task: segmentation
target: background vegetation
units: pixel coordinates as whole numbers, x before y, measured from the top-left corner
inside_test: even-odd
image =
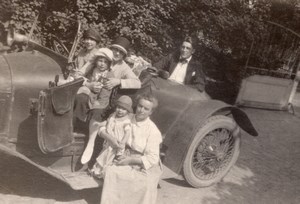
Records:
[[[300,33],[300,15],[299,0],[182,0],[166,0],[162,1],[156,0],[2,0],[0,4],[0,21],[1,41],[4,42],[4,32],[8,25],[12,25],[20,32],[28,33],[34,18],[41,12],[55,13],[67,17],[78,19],[82,22],[84,28],[93,27],[98,30],[102,38],[101,45],[108,45],[114,37],[121,34],[126,35],[131,39],[134,49],[140,54],[154,61],[177,48],[179,41],[186,35],[194,35],[198,40],[196,57],[204,63],[205,71],[209,79],[220,82],[226,82],[226,88],[232,89],[232,95],[234,95],[240,80],[252,40],[267,32],[265,21],[273,21]],[[223,83],[219,88],[214,82],[214,88],[219,91],[218,96],[225,91]],[[58,31],[61,32],[73,29],[68,23]],[[46,32],[59,32],[54,29]]]

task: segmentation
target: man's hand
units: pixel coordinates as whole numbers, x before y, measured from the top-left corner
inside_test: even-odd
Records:
[[[105,87],[110,90],[111,89],[115,87],[116,86],[120,85],[121,83],[121,79],[113,78],[108,78],[108,79],[104,84]]]

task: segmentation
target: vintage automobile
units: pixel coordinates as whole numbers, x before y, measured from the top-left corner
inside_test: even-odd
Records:
[[[0,55],[0,150],[2,154],[7,154],[14,158],[23,160],[31,164],[68,184],[75,190],[97,187],[102,183],[88,175],[86,171],[80,167],[80,158],[86,143],[87,136],[84,128],[73,127],[73,105],[75,96],[78,89],[83,84],[83,79],[79,79],[60,85],[59,80],[63,80],[63,76],[68,72],[67,65],[71,62],[80,38],[80,23],[76,22],[78,27],[76,36],[71,48],[57,37],[50,38],[51,46],[45,47],[36,42],[30,35],[20,35],[11,30],[8,34],[8,44],[15,44],[22,43],[26,48],[20,52],[13,52]],[[202,93],[190,87],[179,84],[163,78],[153,69],[145,70],[140,76],[142,83],[142,88],[137,90],[127,90],[115,89],[114,98],[123,93],[133,97],[138,94],[149,92],[153,93],[159,100],[159,107],[151,116],[164,136],[161,153],[164,165],[178,174],[182,174],[188,183],[194,187],[205,187],[220,181],[228,172],[238,159],[241,140],[241,129],[253,136],[257,136],[257,133],[246,114],[239,108],[217,100],[212,100],[206,93]],[[39,21],[35,20],[32,27],[34,31]],[[0,165],[9,168],[9,164],[3,164],[0,157]],[[68,53],[68,57],[63,55]]]

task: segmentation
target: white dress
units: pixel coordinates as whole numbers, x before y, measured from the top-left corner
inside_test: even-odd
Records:
[[[96,164],[94,165],[93,170],[92,170],[95,176],[100,177],[105,173],[106,167],[113,164],[113,161],[116,155],[122,155],[124,152],[124,150],[118,150],[114,149],[105,141],[103,145],[103,148],[96,160]],[[107,120],[105,127],[106,130],[102,130],[105,131],[119,141],[123,139],[125,135],[125,131],[130,131],[130,116],[128,115],[121,118],[117,118],[114,112]]]
[[[145,121],[141,122],[136,122],[133,116],[132,120],[131,127],[132,133],[128,144],[131,148],[132,154],[140,155],[143,163],[143,167],[139,169],[129,165],[125,166],[115,166],[117,165],[108,166],[105,173],[102,193],[101,198],[101,204],[155,204],[157,196],[157,186],[162,172],[162,168],[159,157],[159,146],[162,140],[161,133],[153,122],[149,118]]]

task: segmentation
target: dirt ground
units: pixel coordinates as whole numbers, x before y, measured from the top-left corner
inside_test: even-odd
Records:
[[[300,118],[285,112],[279,112],[251,109],[246,109],[247,112],[253,122],[259,133],[259,137],[254,138],[244,133],[242,140],[242,144],[240,156],[237,163],[225,178],[223,182],[209,188],[197,189],[190,188],[183,180],[169,179],[165,179],[160,190],[159,199],[159,203],[175,203],[228,204],[236,204],[240,203],[247,204],[252,204],[256,203],[269,204],[279,203],[286,204],[295,204],[300,203],[300,128]]]
[[[160,183],[161,188],[158,191],[158,204],[180,203],[199,204],[274,204],[296,204],[300,203],[300,117],[300,111],[294,115],[288,112],[278,111],[270,111],[259,109],[247,109],[245,110],[259,133],[259,137],[254,138],[243,131],[242,144],[239,160],[222,182],[210,187],[197,189],[191,187],[185,182],[181,176],[174,175],[171,171],[165,168],[163,177]],[[79,191],[74,191],[63,183],[47,175],[41,171],[21,161],[13,163],[9,157],[0,154],[0,157],[9,165],[13,165],[15,169],[9,169],[4,166],[0,166],[0,204],[31,203],[42,203],[56,204],[60,203],[91,204],[98,203],[101,195],[101,188]],[[295,111],[300,110],[296,106]]]

